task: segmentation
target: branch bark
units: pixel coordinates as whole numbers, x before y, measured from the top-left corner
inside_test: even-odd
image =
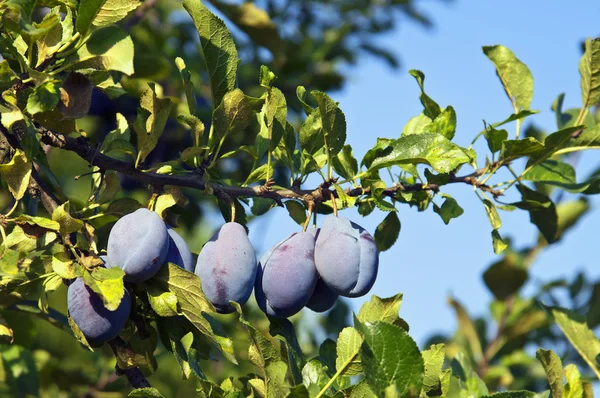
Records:
[[[136,169],[132,163],[123,162],[100,153],[99,149],[90,146],[84,137],[75,138],[49,130],[43,127],[38,127],[43,142],[48,145],[77,153],[82,158],[89,162],[91,166],[96,166],[102,170],[110,170],[119,172],[136,180],[160,188],[166,185],[192,188],[204,190],[208,187],[202,176],[195,173],[183,176],[167,175],[158,174],[150,171],[146,172]],[[300,189],[296,187],[275,190],[267,189],[263,186],[249,187],[242,187],[214,184],[209,184],[215,196],[244,197],[262,197],[272,199],[280,203],[282,199],[297,199],[318,203],[328,200],[331,192],[337,197],[335,192],[322,185],[313,189]],[[483,175],[490,168],[483,168],[465,176],[450,176],[448,183],[463,183],[474,186],[491,194],[495,197],[502,196],[501,192],[477,181],[476,177]],[[441,185],[432,183],[426,184],[408,184],[400,183],[385,189],[383,194],[393,198],[398,191],[429,191],[438,192]],[[355,196],[370,195],[370,189],[358,187],[346,190],[346,195]]]

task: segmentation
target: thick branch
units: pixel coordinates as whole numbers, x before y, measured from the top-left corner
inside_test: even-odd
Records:
[[[191,174],[183,176],[165,175],[149,172],[144,172],[135,168],[133,164],[121,161],[104,155],[96,148],[91,147],[84,137],[75,138],[54,132],[44,128],[40,127],[43,142],[54,147],[75,152],[82,158],[86,160],[92,165],[104,170],[110,170],[119,172],[141,182],[158,187],[168,185],[193,188],[202,190],[206,189],[206,184],[202,177],[196,174]],[[321,186],[315,189],[305,190],[294,187],[287,189],[270,190],[260,186],[256,187],[241,187],[212,184],[210,186],[216,196],[243,197],[263,197],[272,199],[279,202],[283,199],[299,199],[319,203],[329,199],[329,192],[328,187]],[[484,184],[479,183],[476,178],[484,173],[489,168],[483,168],[469,175],[460,177],[450,175],[448,183],[463,183],[474,186],[497,197],[503,194]],[[399,191],[439,191],[440,184],[407,184],[401,183],[385,189],[384,195],[392,197]],[[355,188],[345,191],[350,196],[358,196],[371,194],[369,188]]]

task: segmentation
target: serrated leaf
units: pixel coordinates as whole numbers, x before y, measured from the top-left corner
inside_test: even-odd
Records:
[[[304,206],[300,203],[292,200],[287,200],[284,204],[290,216],[297,224],[302,225],[306,222],[306,210]]]
[[[323,389],[330,379],[326,371],[324,364],[320,362],[317,358],[308,361],[302,370],[303,384],[308,391],[309,396],[315,396]]]
[[[142,162],[152,150],[156,147],[158,140],[162,134],[166,124],[173,105],[169,98],[160,99],[157,97],[154,83],[149,83],[149,87],[144,92],[141,97],[136,120],[134,127],[138,140],[138,162]]]
[[[304,365],[304,355],[300,346],[293,324],[288,319],[276,319],[272,318],[270,322],[269,332],[271,336],[280,341],[280,347],[281,355],[285,360],[290,374],[294,384],[298,384],[302,383],[302,379],[301,370]]]
[[[600,377],[600,363],[596,360],[600,354],[600,342],[588,325],[585,318],[581,315],[569,310],[557,307],[553,307],[543,306],[551,315],[565,336],[583,359],[589,366],[599,379]]]
[[[434,211],[439,214],[445,224],[448,225],[451,219],[460,217],[464,212],[462,208],[455,199],[448,195],[444,193],[445,200],[442,206],[437,206],[434,202]]]
[[[145,283],[145,285],[149,303],[156,314],[163,317],[169,317],[178,315],[178,301],[175,293],[168,291],[164,291],[151,280],[150,280]]]
[[[76,24],[76,28],[79,33],[84,34],[90,29],[92,25],[99,27],[113,24],[121,20],[126,17],[128,13],[136,9],[142,3],[138,0],[81,0],[79,4]]]
[[[274,87],[269,89],[268,93],[261,112],[258,114],[260,127],[260,130],[256,138],[256,149],[259,160],[269,150],[273,151],[276,149],[284,135],[287,124],[286,118],[287,116],[287,105],[284,94],[277,88]]]
[[[563,369],[561,359],[551,350],[545,350],[540,348],[536,352],[536,358],[539,360],[543,367],[549,382],[551,391],[553,397],[563,397]]]
[[[400,218],[399,220],[397,213],[392,211],[385,218],[377,227],[374,236],[375,242],[377,243],[377,247],[379,251],[385,251],[392,247],[396,241],[399,235],[401,228]]]
[[[43,112],[50,111],[56,107],[59,101],[60,97],[58,86],[56,81],[47,81],[35,87],[33,91],[29,96],[27,102],[27,112],[32,115]]]
[[[225,94],[222,101],[213,112],[213,125],[215,137],[219,139],[228,135],[240,133],[250,124],[255,114],[260,111],[265,101],[263,98],[255,98],[247,96],[238,88]]]
[[[236,310],[239,316],[239,321],[246,330],[250,338],[250,343],[248,353],[248,359],[258,370],[264,374],[268,365],[275,363],[282,362],[282,359],[278,349],[274,346],[272,342],[249,323],[244,317],[243,313],[239,304],[235,302],[231,302],[231,304]]]
[[[133,59],[134,53],[134,47],[131,37],[123,30],[113,25],[93,31],[90,38],[75,54],[66,58],[68,65],[67,70],[76,70],[88,68],[92,68],[100,70],[107,70],[118,71],[128,75],[133,75],[134,71]]]
[[[520,109],[529,109],[530,107],[533,95],[533,78],[528,67],[518,59],[512,51],[506,47],[501,45],[483,46],[483,52],[495,65],[497,74],[502,83],[507,95],[512,102],[516,103]]]
[[[212,316],[215,312],[214,308],[202,292],[200,278],[193,273],[187,271],[172,263],[167,263],[150,281],[165,291],[173,292],[178,300],[180,312],[186,318],[205,336],[217,346],[228,360],[235,364],[237,363],[234,353],[232,340],[226,334],[222,327]]]
[[[582,103],[584,107],[588,107],[593,106],[600,102],[600,38],[586,40],[585,45],[585,51],[580,61],[579,68],[580,75],[581,77],[580,82],[582,98]]]
[[[352,151],[352,147],[346,143],[342,149],[336,156],[332,157],[332,166],[335,171],[341,176],[347,180],[352,180],[357,173],[358,175],[358,162],[354,157]]]
[[[424,364],[423,387],[423,391],[429,396],[442,396],[442,368],[445,357],[445,346],[442,344],[435,344],[430,346],[430,348],[421,352],[423,358]]]
[[[10,162],[5,164],[0,164],[0,175],[7,185],[9,190],[15,199],[16,200],[20,200],[24,195],[28,187],[32,170],[32,162],[27,157],[24,151],[17,148]]]
[[[441,112],[439,105],[425,93],[424,86],[425,74],[421,71],[417,70],[413,69],[414,70],[409,70],[409,74],[415,78],[418,84],[421,91],[420,100],[424,108],[424,114],[432,120],[436,119]]]
[[[300,147],[311,155],[315,153],[324,147],[324,138],[323,127],[319,109],[318,108],[309,114],[300,127],[299,132],[299,137]]]
[[[379,395],[391,385],[395,385],[400,396],[406,394],[409,390],[420,391],[422,387],[422,377],[424,370],[424,364],[423,359],[416,344],[405,330],[389,323],[379,321],[363,324],[355,319],[355,327],[364,335],[364,341],[360,353],[365,377],[373,392]]]
[[[462,164],[470,162],[469,156],[459,147],[451,142],[443,136],[435,133],[424,133],[417,135],[412,135],[404,136],[396,140],[380,140],[376,146],[368,151],[363,160],[363,164],[372,171],[378,169],[395,165],[410,164],[418,164],[423,163],[428,164],[435,170],[440,173],[448,173],[452,171]]]
[[[128,397],[141,397],[160,398],[164,398],[163,396],[156,388],[152,387],[144,387],[142,388],[137,388],[131,391],[128,395]]]
[[[517,187],[522,197],[522,201],[512,204],[518,207],[529,212],[531,222],[537,227],[548,243],[552,243],[557,240],[558,226],[558,218],[555,204],[552,201],[548,196],[541,192],[535,191],[520,183]]]
[[[397,294],[387,298],[381,298],[375,295],[372,296],[370,301],[363,304],[357,316],[360,323],[365,323],[377,321],[381,321],[391,323],[396,323],[400,319],[398,315],[402,301],[403,295],[401,294]]]
[[[463,305],[453,298],[449,298],[448,301],[455,311],[459,326],[460,333],[465,337],[469,345],[470,350],[473,355],[474,360],[477,362],[483,358],[483,351],[480,339],[473,321],[463,306]]]
[[[238,54],[232,37],[224,22],[212,13],[204,6],[202,2],[195,0],[183,0],[183,6],[190,15],[198,32],[206,66],[210,80],[213,103],[215,109],[221,102],[226,93],[232,91],[235,87],[238,62]]]
[[[351,327],[345,327],[340,333],[338,337],[336,349],[336,368],[339,375],[346,376],[353,376],[362,374],[362,368],[359,353],[363,342],[363,338],[357,330]]]
[[[125,272],[121,269],[117,267],[111,268],[96,267],[93,272],[84,272],[83,279],[86,285],[101,297],[104,305],[109,311],[115,311],[119,306],[125,293],[123,279]]]
[[[346,123],[345,116],[341,110],[333,100],[323,92],[317,91],[316,90],[311,92],[311,94],[317,101],[321,117],[324,137],[326,148],[330,156],[335,155],[341,151],[344,145],[346,138]]]
[[[413,117],[407,122],[402,131],[402,136],[407,135],[416,134],[420,134],[426,132],[430,132],[430,126],[433,122],[431,118],[422,113],[420,115]]]

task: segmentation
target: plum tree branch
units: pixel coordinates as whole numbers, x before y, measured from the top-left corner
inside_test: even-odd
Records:
[[[92,147],[84,137],[74,138],[63,134],[57,133],[43,127],[38,127],[43,143],[58,148],[74,152],[91,165],[106,171],[115,171],[141,182],[157,187],[161,187],[167,185],[192,188],[202,190],[209,188],[216,197],[262,197],[274,200],[280,204],[282,199],[298,199],[308,202],[320,203],[329,200],[331,191],[336,198],[338,193],[329,190],[330,184],[325,184],[313,189],[301,189],[297,187],[278,189],[272,189],[267,183],[265,186],[245,187],[232,186],[213,183],[208,184],[202,177],[202,172],[183,175],[164,175],[149,171],[143,171],[135,168],[133,163],[128,163],[102,154],[97,147]],[[470,185],[489,193],[495,197],[502,196],[501,192],[485,184],[479,182],[476,178],[490,170],[489,166],[465,176],[458,176],[450,175],[447,183],[462,183]],[[424,184],[412,184],[399,183],[387,188],[383,191],[383,195],[393,197],[399,192],[429,191],[438,192],[441,184],[430,183]],[[371,194],[370,187],[346,189],[346,194],[354,197]]]

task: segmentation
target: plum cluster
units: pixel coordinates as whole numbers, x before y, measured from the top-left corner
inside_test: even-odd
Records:
[[[165,262],[171,262],[193,273],[194,261],[191,251],[181,236],[165,224],[158,214],[146,209],[139,209],[118,220],[110,231],[107,247],[107,256],[100,256],[107,268],[120,267],[125,273],[124,281],[138,283],[147,280],[156,274]],[[123,328],[129,316],[132,301],[127,289],[116,311],[106,309],[100,296],[89,288],[80,277],[73,282],[69,285],[67,303],[70,316],[91,344],[101,344],[116,337]]]
[[[366,230],[345,218],[331,215],[326,217],[321,228],[293,234],[267,251],[257,265],[255,255],[244,228],[240,225],[232,222],[226,224],[209,240],[200,253],[194,272],[200,277],[203,291],[219,313],[229,313],[235,310],[228,302],[233,301],[244,304],[250,296],[253,288],[258,305],[268,316],[280,318],[292,316],[305,307],[317,312],[323,312],[332,308],[339,296],[356,297],[366,294],[374,284],[378,269],[378,250],[373,238]]]
[[[132,283],[144,282],[154,276],[165,262],[170,262],[199,275],[203,292],[219,313],[230,313],[234,311],[230,301],[245,305],[254,290],[258,306],[269,316],[279,318],[291,317],[305,307],[317,312],[324,312],[333,307],[339,296],[356,297],[366,294],[374,284],[378,270],[378,250],[373,238],[365,229],[345,218],[332,215],[325,217],[321,228],[293,234],[268,250],[258,263],[244,226],[234,222],[225,223],[203,247],[195,263],[191,252],[185,241],[154,212],[144,209],[139,209],[117,221],[110,232],[107,247],[107,256],[101,256],[107,268],[120,267],[125,273],[124,281]],[[91,343],[102,343],[117,336],[124,326],[129,316],[132,298],[126,291],[116,311],[110,311],[103,306],[102,299],[79,278],[68,287],[68,307],[70,316]]]

